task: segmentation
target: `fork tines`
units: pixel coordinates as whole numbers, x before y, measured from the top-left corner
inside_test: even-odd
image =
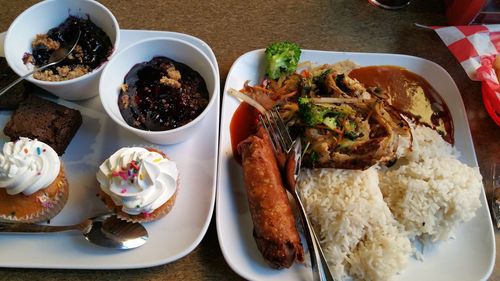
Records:
[[[288,154],[292,148],[294,144],[286,126],[279,114],[277,108],[273,108],[272,110],[268,110],[263,114],[259,116],[260,122],[270,137],[272,141],[273,149],[277,152],[282,152]]]

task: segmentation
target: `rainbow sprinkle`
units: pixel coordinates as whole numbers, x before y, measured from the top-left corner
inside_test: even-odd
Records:
[[[51,199],[45,194],[44,194],[37,197],[37,201],[43,206],[41,207],[48,208],[52,208],[54,205]]]
[[[138,167],[139,161],[131,161],[130,163],[130,167],[134,170],[139,170],[139,165]]]
[[[37,154],[40,155],[41,153],[41,151],[40,147],[37,147]]]
[[[161,161],[163,159],[161,158],[157,158],[152,161],[156,163],[157,163]]]
[[[124,188],[122,188],[121,191],[122,194],[126,193],[128,191]]]
[[[110,176],[111,178],[114,177],[119,177],[123,180],[121,184],[125,184],[125,182],[130,181],[130,183],[134,183],[135,178],[138,176],[138,172],[140,168],[140,162],[136,160],[132,160],[126,167],[121,169],[122,170],[113,171]],[[141,181],[143,177],[142,175],[141,179]]]
[[[24,148],[25,155],[26,154],[28,154],[29,150],[26,148]]]

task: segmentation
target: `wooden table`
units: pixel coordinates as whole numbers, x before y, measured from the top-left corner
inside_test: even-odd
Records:
[[[444,4],[439,1],[413,1],[408,8],[398,11],[387,11],[369,5],[366,0],[284,0],[268,1],[263,0],[243,1],[231,0],[207,1],[177,1],[159,0],[137,1],[101,0],[116,16],[121,28],[174,31],[190,34],[200,38],[210,45],[218,59],[222,86],[234,60],[245,52],[264,47],[270,42],[287,39],[298,43],[305,49],[333,50],[340,51],[396,53],[412,55],[432,60],[446,69],[458,85],[465,104],[481,172],[485,180],[491,177],[490,164],[500,161],[500,130],[486,114],[480,96],[480,84],[469,79],[461,67],[434,32],[414,27],[413,23],[432,25],[446,25],[444,14]],[[171,264],[145,269],[106,271],[20,269],[0,269],[0,280],[181,280],[237,280],[241,279],[226,264],[218,244],[214,218],[205,237],[197,248],[187,256]],[[0,0],[0,31],[6,30],[17,15],[37,1],[31,0],[18,1]],[[490,279],[500,281],[500,267],[497,263]],[[500,243],[500,234],[496,231],[496,241]]]

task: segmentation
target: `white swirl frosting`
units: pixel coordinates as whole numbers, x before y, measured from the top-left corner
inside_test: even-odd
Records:
[[[102,190],[109,195],[117,206],[122,206],[122,210],[131,215],[137,215],[143,213],[151,213],[170,199],[174,194],[177,188],[178,172],[176,163],[164,157],[159,153],[140,147],[129,147],[120,149],[116,152],[101,165],[97,174],[97,179]]]
[[[15,195],[22,192],[25,195],[30,195],[41,189],[48,187],[56,178],[60,170],[60,160],[56,152],[48,145],[39,141],[21,137],[17,142],[9,142],[4,144],[2,154],[0,154],[0,188],[5,188],[7,193],[11,195]]]

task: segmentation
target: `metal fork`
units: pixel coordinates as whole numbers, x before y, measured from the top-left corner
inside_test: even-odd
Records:
[[[300,170],[302,151],[300,136],[293,141],[286,126],[280,116],[278,110],[275,108],[259,116],[260,122],[269,136],[275,153],[278,159],[285,157],[286,161],[281,165],[284,171],[285,178],[286,182],[285,187],[289,191],[299,207],[302,225],[310,253],[314,280],[329,281],[335,281],[330,271],[319,242],[312,226],[308,218],[299,195],[299,191],[297,187],[297,181],[300,174]]]
[[[491,193],[489,197],[490,199],[490,205],[492,212],[494,225],[499,229],[500,229],[500,162],[498,163],[493,163],[491,167]]]

